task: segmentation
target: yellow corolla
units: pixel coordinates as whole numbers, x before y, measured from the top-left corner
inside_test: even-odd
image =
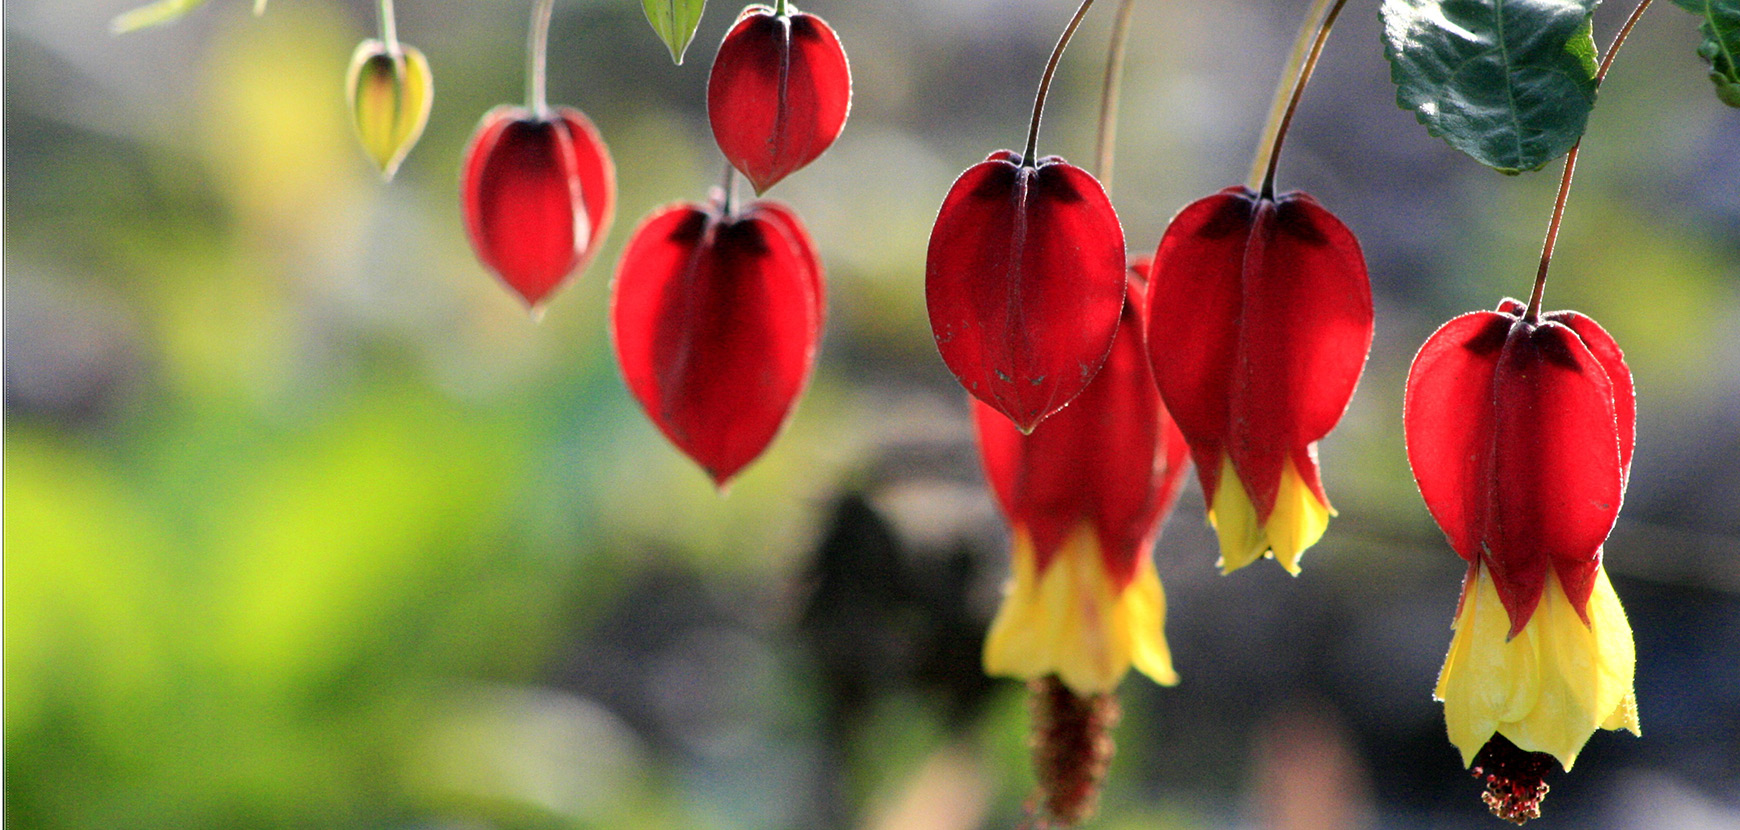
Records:
[[[1512,623],[1486,565],[1478,564],[1464,588],[1453,640],[1434,693],[1444,704],[1449,737],[1468,766],[1496,732],[1524,751],[1551,753],[1568,772],[1584,744],[1596,729],[1624,729],[1641,736],[1633,685],[1635,654],[1630,625],[1603,568],[1597,568],[1584,623],[1551,568],[1538,606],[1517,636],[1507,637]]]
[[[1164,634],[1165,596],[1151,557],[1140,556],[1132,581],[1119,589],[1107,570],[1096,533],[1084,522],[1066,540],[1041,571],[1030,533],[1017,526],[1013,543],[1014,574],[984,647],[984,668],[989,674],[1031,679],[1055,673],[1075,694],[1084,696],[1112,691],[1132,666],[1163,686],[1178,683]]]
[[[1300,574],[1299,560],[1303,552],[1320,540],[1334,512],[1307,486],[1290,458],[1284,461],[1274,507],[1267,520],[1262,521],[1228,457],[1223,456],[1221,472],[1207,517],[1219,535],[1220,558],[1217,564],[1223,574],[1239,569],[1264,556],[1271,556],[1292,575]]]

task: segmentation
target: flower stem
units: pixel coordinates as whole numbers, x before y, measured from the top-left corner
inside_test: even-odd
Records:
[[[1274,196],[1274,181],[1281,149],[1305,87],[1316,66],[1330,31],[1346,0],[1334,0],[1317,27],[1314,37],[1297,71],[1289,98],[1268,147],[1267,160],[1260,188],[1262,198],[1269,199]]]
[[[527,93],[527,107],[540,119],[548,113],[546,90],[546,73],[549,29],[555,0],[535,0],[528,40]]]
[[[1111,185],[1120,92],[1129,26],[1134,11],[1134,0],[1122,0],[1114,19],[1103,82],[1096,148],[1094,173],[1109,194]]]
[[[737,169],[727,161],[720,183],[720,216],[725,217],[730,217],[735,209],[737,184],[739,176]]]
[[[1289,82],[1299,72],[1323,16],[1332,0],[1314,0],[1302,20],[1287,61],[1278,77],[1263,132],[1263,137],[1254,154],[1246,185],[1253,190],[1259,187],[1273,146],[1291,95],[1292,86]]]
[[[1545,284],[1561,223],[1581,143],[1581,137],[1567,154],[1535,281],[1524,319],[1533,322],[1539,319]],[[1621,27],[1603,58],[1593,80],[1598,91],[1618,51],[1643,13],[1654,0],[1641,0]]]
[[[1025,167],[1036,164],[1036,146],[1042,111],[1049,88],[1064,49],[1095,0],[1083,0],[1060,37],[1048,61],[1037,93],[1027,142],[1023,155],[1022,163]]]
[[[396,34],[396,22],[395,18],[393,0],[378,0],[378,14],[380,38],[388,54],[396,56],[400,52],[400,48]]]

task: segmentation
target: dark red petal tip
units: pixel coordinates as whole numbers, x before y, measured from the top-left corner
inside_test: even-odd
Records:
[[[806,232],[789,209],[768,203],[753,203],[736,216],[724,216],[695,204],[675,204],[655,212],[638,226],[621,258],[613,288],[612,329],[619,364],[629,388],[648,415],[673,444],[704,468],[720,488],[766,449],[786,421],[812,370],[824,309],[820,265]]]
[[[1110,352],[1125,294],[1123,234],[1114,209],[1097,181],[1085,171],[1061,161],[1031,168],[994,154],[991,159],[970,168],[955,181],[939,212],[927,252],[926,300],[934,335],[941,357],[968,391],[1028,431],[1081,393]]]
[[[851,82],[847,58],[834,31],[821,18],[800,12],[781,17],[765,6],[750,6],[740,15],[722,42],[708,81],[708,113],[715,139],[723,153],[760,193],[821,155],[839,136],[850,110]]]
[[[462,212],[469,238],[480,261],[532,306],[540,304],[568,275],[580,269],[591,258],[610,221],[615,199],[614,167],[605,145],[583,113],[563,107],[542,118],[522,108],[503,106],[490,111],[481,120],[465,152],[460,187]]]

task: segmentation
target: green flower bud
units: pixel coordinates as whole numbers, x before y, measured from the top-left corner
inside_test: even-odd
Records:
[[[352,58],[347,79],[347,93],[354,128],[366,154],[380,170],[384,179],[390,180],[399,165],[420,136],[427,121],[433,98],[432,77],[427,60],[419,50],[400,43],[395,51],[378,39],[366,39],[359,44]]]

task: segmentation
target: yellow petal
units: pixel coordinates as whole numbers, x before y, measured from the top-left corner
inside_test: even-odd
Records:
[[[1056,674],[1073,691],[1082,696],[1113,691],[1132,666],[1165,686],[1178,683],[1164,635],[1165,597],[1151,557],[1141,556],[1133,581],[1121,590],[1114,587],[1101,558],[1097,537],[1085,523],[1067,538],[1042,574],[1038,571],[1036,554],[1029,533],[1017,527],[1014,542],[1014,573],[983,649],[984,668],[988,674],[1030,679]]]
[[[1434,695],[1444,702],[1448,734],[1468,766],[1495,731],[1524,750],[1553,754],[1568,771],[1595,728],[1622,729],[1641,734],[1632,687],[1635,656],[1630,627],[1604,570],[1598,568],[1588,609],[1590,623],[1585,625],[1566,596],[1555,573],[1550,571],[1540,604],[1520,633],[1507,640],[1511,621],[1483,564],[1465,594],[1455,625],[1455,634]]]
[[[1224,574],[1239,569],[1264,556],[1275,558],[1290,574],[1300,573],[1299,560],[1303,552],[1320,540],[1333,513],[1304,482],[1291,458],[1284,461],[1275,505],[1267,522],[1259,523],[1256,510],[1228,457],[1223,456],[1222,468],[1213,503],[1208,512],[1209,521],[1218,531],[1221,555],[1218,564]]]
[[[1290,574],[1297,575],[1300,570],[1298,563],[1302,553],[1321,539],[1333,511],[1320,501],[1298,472],[1292,458],[1284,460],[1280,484],[1274,508],[1265,526],[1265,532],[1271,548],[1271,554]]]
[[[1268,547],[1267,539],[1258,521],[1254,505],[1250,501],[1228,457],[1224,456],[1213,502],[1208,509],[1208,521],[1217,531],[1220,548],[1220,557],[1217,564],[1224,575],[1252,563],[1264,554]]]

